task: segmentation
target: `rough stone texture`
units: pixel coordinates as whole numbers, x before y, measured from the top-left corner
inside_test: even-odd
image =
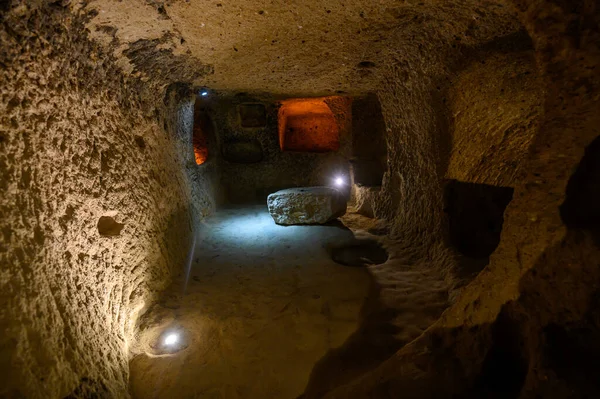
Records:
[[[507,175],[515,184],[514,198],[507,208],[500,244],[492,256],[490,265],[467,286],[440,319],[416,340],[406,346],[375,370],[325,395],[307,396],[333,398],[362,397],[393,397],[409,393],[413,397],[490,397],[497,394],[512,397],[586,397],[599,395],[597,368],[591,359],[597,359],[598,319],[597,305],[599,277],[597,265],[599,253],[596,227],[572,225],[559,214],[560,205],[570,199],[567,184],[582,158],[584,149],[599,133],[600,116],[597,111],[600,97],[600,78],[597,66],[600,61],[599,40],[600,11],[594,1],[532,1],[515,1],[522,20],[533,40],[536,60],[542,76],[544,113],[540,116],[539,131],[535,132],[518,176]],[[492,180],[498,180],[496,167],[486,171]],[[585,213],[594,212],[592,202],[584,201]],[[596,175],[597,171],[587,173],[589,179]]]
[[[274,220],[278,224],[288,225],[299,224],[322,224],[341,216],[346,212],[346,199],[342,192],[335,189],[327,187],[303,187],[301,188],[296,188],[281,190],[268,196],[267,201],[269,211]]]
[[[110,56],[89,41],[83,23],[93,15],[68,9],[67,2],[4,2],[1,9],[0,48],[0,179],[1,184],[0,289],[0,396],[38,398],[89,397],[128,397],[128,349],[138,314],[155,299],[156,293],[168,284],[173,271],[183,263],[190,244],[191,230],[190,189],[184,171],[184,163],[176,150],[176,136],[165,128],[172,110],[163,104],[165,81],[157,75],[146,88],[133,79],[126,78]],[[118,236],[106,237],[98,233],[98,221],[103,217],[112,218],[125,225]],[[171,61],[170,78],[186,81],[185,71]]]
[[[449,111],[453,117],[449,127],[452,145],[446,176],[468,182],[490,184],[500,186],[513,186],[522,174],[522,169],[532,139],[537,131],[539,119],[542,109],[543,91],[539,75],[536,70],[533,52],[529,51],[512,53],[501,52],[488,55],[475,60],[462,71],[453,82],[448,94]]]
[[[352,188],[352,202],[356,208],[358,213],[371,218],[375,217],[379,217],[381,216],[374,213],[373,204],[376,203],[379,194],[381,190],[381,187],[369,187],[365,186],[353,185]]]
[[[195,224],[203,217],[211,214],[215,209],[217,203],[222,195],[218,185],[218,160],[214,157],[209,157],[207,161],[201,165],[197,165],[194,152],[193,133],[195,120],[195,112],[198,111],[196,104],[198,100],[191,90],[186,86],[179,83],[168,86],[165,98],[167,105],[166,119],[164,127],[175,136],[174,149],[182,163],[191,197],[191,205],[194,209],[193,215]],[[209,135],[207,146],[214,152],[215,138]]]
[[[229,162],[247,164],[260,162],[263,158],[263,152],[259,140],[246,140],[232,141],[228,143],[224,143],[222,152],[225,160]]]

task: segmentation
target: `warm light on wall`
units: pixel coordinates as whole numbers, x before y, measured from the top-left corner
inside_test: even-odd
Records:
[[[195,118],[193,132],[192,142],[194,151],[195,159],[197,165],[201,165],[205,163],[208,157],[208,145],[207,134],[205,133],[206,121],[203,120],[201,116]]]
[[[333,113],[325,101],[327,98],[306,98],[304,99],[291,99],[282,101],[278,116],[280,147],[283,151],[327,152],[339,150],[339,128]]]
[[[197,140],[195,135],[194,139],[194,143],[193,141],[194,148],[195,160],[197,165],[201,165],[206,162],[206,160],[208,156],[208,150],[206,146],[206,141],[204,140]]]
[[[195,160],[197,165],[201,165],[205,163],[208,155],[208,152],[206,148],[203,148],[195,144],[194,147]]]

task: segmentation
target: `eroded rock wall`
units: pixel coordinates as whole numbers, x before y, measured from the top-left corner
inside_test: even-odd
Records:
[[[459,287],[466,282],[461,273],[461,264],[447,241],[447,225],[443,197],[445,180],[453,148],[453,102],[452,90],[460,85],[460,79],[470,66],[492,57],[506,57],[508,66],[521,61],[523,48],[528,49],[530,64],[533,52],[531,44],[515,16],[510,20],[505,13],[494,15],[488,12],[484,22],[471,27],[473,31],[482,26],[495,30],[495,34],[488,30],[487,40],[481,37],[475,39],[464,31],[454,36],[451,28],[447,31],[428,26],[417,36],[408,34],[404,28],[389,32],[391,45],[387,57],[388,64],[382,72],[383,80],[378,92],[386,127],[387,151],[387,168],[381,189],[363,193],[371,202],[374,215],[388,219],[395,254],[389,262],[372,269],[381,287],[375,297],[383,303],[391,318],[402,321],[391,335],[395,338],[402,337],[401,347],[417,338],[442,312],[444,307],[452,304],[460,293]],[[331,381],[349,384],[332,392],[332,397],[369,397],[378,398],[407,396],[414,397],[445,397],[449,392],[441,392],[412,395],[412,391],[393,390],[384,384],[367,392],[362,390],[362,381],[353,367],[341,361],[329,369],[323,364],[319,365],[319,376],[314,373],[305,394],[307,398],[323,398],[328,390],[336,386]],[[438,287],[442,309],[433,312],[435,299],[428,297],[428,309],[407,308],[411,295],[411,289],[404,286],[410,277],[402,275],[402,271],[414,274],[420,273],[419,283],[427,281],[428,288]],[[451,10],[442,18],[442,8],[430,10],[429,18],[451,19],[459,25],[462,21]],[[405,369],[387,370],[410,381],[412,377],[410,367],[418,367],[409,362]],[[411,324],[408,314],[419,314],[425,322],[407,332],[406,326]],[[490,108],[483,119],[492,126],[502,115]],[[511,73],[505,65],[491,65],[490,71],[501,76]],[[477,102],[479,90],[463,86],[469,101]],[[368,376],[378,372],[368,373],[369,357],[363,356],[360,372]],[[509,84],[518,92],[516,81],[495,82],[496,85]],[[356,353],[365,347],[371,349],[369,339],[364,339],[361,349],[354,348]],[[521,122],[518,114],[506,124]],[[494,165],[484,171],[489,175],[495,174]],[[343,359],[353,359],[353,354],[345,353]],[[491,146],[490,140],[483,139],[483,146]],[[462,129],[457,135],[468,134],[467,129]],[[469,132],[486,137],[486,132]],[[473,121],[481,121],[477,112]],[[418,14],[415,19],[427,17]]]
[[[513,35],[488,43],[470,57],[452,79],[446,94],[448,113],[448,130],[450,149],[444,184],[444,215],[447,221],[445,230],[446,240],[456,252],[459,264],[455,271],[465,283],[489,263],[489,257],[497,247],[504,224],[504,213],[513,196],[514,188],[523,177],[523,170],[528,152],[537,132],[542,111],[543,85],[536,64],[531,40],[524,30]]]
[[[163,103],[165,82],[156,79],[148,88],[116,67],[111,57],[89,42],[84,24],[88,15],[84,12],[72,12],[65,2],[12,2],[1,9],[0,51],[0,178],[2,193],[0,200],[1,223],[0,252],[0,326],[0,396],[37,398],[60,397],[128,397],[128,350],[137,315],[169,281],[172,273],[184,260],[191,243],[190,188],[168,122],[171,110]],[[171,79],[186,78],[171,64]]]
[[[570,2],[529,0],[513,2],[534,44],[536,61],[542,75],[544,111],[518,176],[507,172],[506,177],[516,183],[514,196],[506,211],[504,228],[499,246],[491,257],[490,265],[471,282],[437,323],[373,372],[331,393],[327,398],[362,397],[395,397],[399,395],[434,398],[455,397],[596,397],[600,392],[597,375],[599,317],[598,313],[599,255],[597,222],[576,223],[584,213],[591,220],[596,220],[595,190],[589,189],[598,172],[594,161],[599,133],[600,74],[597,69],[600,55],[597,44],[600,40],[600,11],[596,2],[583,0]]]
[[[195,129],[202,127],[202,122],[196,113],[202,111],[196,106],[197,98],[192,89],[187,85],[179,83],[173,83],[166,89],[165,102],[167,106],[166,130],[174,136],[175,150],[182,166],[191,197],[191,204],[193,208],[194,225],[204,217],[211,214],[216,208],[217,204],[222,197],[219,181],[220,172],[218,162],[218,157],[213,154],[216,150],[215,136],[209,135],[209,156],[204,164],[198,165],[195,160],[193,138]]]
[[[409,42],[404,30],[389,32],[401,46],[389,48],[386,68],[381,71],[383,84],[377,92],[385,119],[387,142],[387,168],[381,189],[357,191],[357,197],[366,209],[390,222],[391,234],[406,246],[406,250],[414,254],[413,258],[433,263],[448,277],[451,286],[460,287],[474,270],[480,270],[486,263],[485,259],[466,266],[453,247],[449,221],[447,197],[448,179],[470,184],[475,188],[483,184],[511,189],[520,176],[526,155],[537,131],[540,116],[543,90],[535,63],[531,40],[514,15],[488,12],[481,24],[491,30],[476,39],[468,32],[475,27],[468,22],[466,32],[455,34],[428,28],[419,41]],[[502,213],[506,205],[503,200],[499,210],[492,194],[490,200],[482,204],[481,209],[493,209],[494,215],[486,215],[475,222],[492,231],[488,244],[497,243],[502,225]],[[487,216],[494,219],[494,226],[488,227]],[[482,193],[475,189],[472,196],[477,197]]]
[[[475,59],[454,79],[448,93],[448,103],[450,114],[449,132],[451,137],[451,151],[446,177],[465,182],[511,187],[522,174],[522,169],[531,143],[538,129],[539,117],[542,112],[543,86],[540,80],[529,38],[522,37],[524,50],[491,52]]]

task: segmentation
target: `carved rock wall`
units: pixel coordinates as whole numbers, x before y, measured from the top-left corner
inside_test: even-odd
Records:
[[[0,201],[0,265],[0,327],[0,396],[37,398],[60,397],[128,397],[128,349],[138,315],[170,281],[170,276],[184,261],[191,242],[191,189],[184,168],[184,158],[177,150],[179,140],[168,124],[178,110],[163,103],[166,82],[157,77],[147,86],[124,74],[111,57],[87,40],[84,23],[91,15],[71,11],[59,2],[21,2],[1,11],[0,45],[0,179],[2,190]],[[171,64],[171,78],[186,81],[185,70]]]

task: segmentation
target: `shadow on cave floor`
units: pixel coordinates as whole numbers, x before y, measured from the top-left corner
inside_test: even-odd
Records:
[[[417,336],[439,316],[447,304],[447,288],[437,274],[426,268],[407,264],[390,248],[390,259],[383,264],[364,267],[348,267],[335,263],[331,258],[334,249],[347,245],[354,249],[357,243],[372,251],[377,240],[387,250],[385,238],[367,233],[380,230],[375,222],[349,214],[337,222],[322,226],[277,226],[264,206],[247,206],[221,210],[216,215],[205,220],[197,231],[195,253],[188,273],[182,273],[181,278],[162,294],[162,299],[141,318],[139,338],[144,353],[135,356],[130,363],[131,394],[136,398],[187,397],[218,398],[296,398],[304,392],[308,383],[308,392],[322,390],[360,374],[390,356],[400,347]],[[151,348],[161,334],[171,330],[185,332],[186,348],[172,355],[162,355]]]
[[[395,353],[403,346],[417,337],[428,327],[437,320],[448,305],[448,286],[430,260],[426,259],[415,260],[412,253],[406,256],[400,245],[388,241],[384,242],[390,256],[385,264],[368,266],[372,277],[369,294],[361,310],[360,326],[340,347],[332,349],[315,365],[306,389],[301,398],[320,398],[331,389],[349,382],[376,367]]]

